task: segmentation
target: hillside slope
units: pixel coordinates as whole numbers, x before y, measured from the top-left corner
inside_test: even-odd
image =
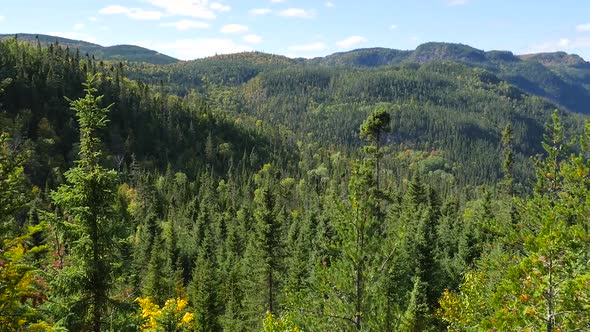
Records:
[[[321,58],[311,59],[308,63],[330,66],[334,65],[364,67],[378,67],[414,63],[423,64],[440,61],[458,62],[473,67],[483,68],[492,72],[501,78],[529,93],[542,96],[561,106],[578,113],[590,114],[590,64],[577,55],[562,52],[531,54],[517,56],[508,51],[490,51],[486,52],[467,45],[460,44],[431,42],[418,46],[414,51],[404,51],[392,49],[376,48],[355,50],[348,52],[337,53]]]
[[[54,36],[38,34],[29,34],[20,33],[16,34],[0,34],[0,39],[13,38],[17,36],[17,40],[29,42],[34,44],[38,42],[42,45],[46,46],[56,42],[63,46],[73,49],[79,49],[82,56],[86,54],[93,55],[100,60],[124,61],[139,62],[145,62],[155,64],[169,64],[177,62],[179,60],[169,56],[158,52],[141,47],[132,45],[117,45],[105,47],[100,45],[79,40],[75,40]]]
[[[125,68],[130,78],[142,80],[158,86],[164,91],[181,95],[190,94],[193,89],[205,95],[211,107],[232,117],[246,115],[292,133],[302,141],[311,138],[327,146],[335,146],[354,152],[359,145],[358,128],[367,115],[378,107],[385,107],[393,111],[393,134],[386,139],[392,150],[400,154],[394,162],[401,164],[400,169],[407,169],[408,164],[421,165],[432,162],[426,154],[437,155],[437,162],[427,167],[429,171],[441,170],[467,183],[492,181],[500,175],[498,151],[501,130],[510,122],[514,126],[519,164],[523,166],[531,161],[527,157],[540,152],[539,141],[552,112],[560,106],[550,102],[541,88],[534,89],[515,79],[520,84],[512,84],[499,73],[466,62],[492,63],[485,52],[474,51],[465,46],[457,51],[450,47],[440,51],[435,50],[436,45],[426,45],[417,53],[390,52],[384,49],[370,49],[353,51],[348,54],[336,54],[322,59],[302,60],[255,52],[250,52],[212,57],[165,66],[131,65]],[[534,66],[540,69],[532,74],[541,75],[551,71],[540,63],[522,61],[507,52],[490,52],[490,57],[501,61]],[[562,109],[566,124],[574,133],[580,130],[580,117]],[[532,169],[528,166],[519,168],[519,178],[530,177],[526,170]],[[452,56],[463,61],[440,61]],[[398,65],[382,65],[388,61],[397,61]],[[571,102],[584,102],[579,98],[573,98]],[[421,64],[410,59],[420,59]]]

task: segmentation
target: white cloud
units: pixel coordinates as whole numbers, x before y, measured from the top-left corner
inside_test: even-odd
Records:
[[[398,25],[394,24],[393,24],[389,26],[389,29],[392,30],[396,30],[400,27]]]
[[[297,45],[290,46],[287,48],[291,51],[303,52],[318,51],[326,49],[326,44],[322,42],[316,42],[314,43],[309,44]]]
[[[0,22],[5,20],[5,17],[1,15],[0,16]]]
[[[214,13],[214,9],[210,8],[208,0],[144,0],[149,3],[164,10],[169,14],[173,15],[186,16],[195,18],[206,19],[212,19],[216,18],[216,14]]]
[[[586,23],[588,24],[581,24],[576,26],[576,30],[582,32],[590,32],[590,23]]]
[[[141,20],[159,20],[164,15],[158,11],[144,10],[140,8],[129,8],[118,5],[111,5],[99,10],[99,14],[110,15],[114,15],[123,14],[132,19]]]
[[[118,5],[110,5],[99,10],[99,13],[102,14],[110,15],[113,14],[125,14],[127,13],[129,9],[125,7]]]
[[[533,45],[526,50],[525,53],[529,53],[550,52],[571,50],[590,49],[590,38],[581,38],[573,39],[563,38],[557,41],[547,42]]]
[[[160,20],[163,15],[161,12],[157,11],[147,11],[142,9],[136,8],[132,8],[128,14],[127,12],[127,16],[130,18],[138,20]]]
[[[161,52],[178,58],[184,60],[189,60],[211,56],[218,54],[224,54],[235,53],[254,50],[250,46],[237,44],[232,39],[205,38],[200,39],[187,39],[177,40],[171,43],[157,44],[149,44],[150,48],[156,49]]]
[[[279,13],[280,16],[288,17],[305,18],[312,18],[315,16],[315,12],[311,10],[306,10],[298,8],[291,8],[284,10]]]
[[[330,1],[327,1],[325,4],[325,6],[331,8],[331,7],[335,7],[335,6],[334,2]]]
[[[210,24],[205,22],[190,20],[180,20],[178,21],[169,23],[165,23],[161,24],[160,25],[164,27],[173,27],[177,29],[178,30],[182,31],[195,28],[207,28],[211,25]]]
[[[368,39],[364,37],[360,36],[352,36],[337,42],[336,45],[340,48],[349,48],[354,46],[358,44],[368,42]]]
[[[85,24],[81,23],[78,23],[73,26],[74,30],[81,30],[85,28]]]
[[[248,10],[251,15],[264,15],[268,14],[272,12],[272,10],[267,8],[257,8],[255,9]]]
[[[251,34],[244,36],[243,39],[246,42],[252,44],[258,44],[262,42],[262,37],[258,35],[252,34]]]
[[[222,27],[220,31],[222,33],[230,34],[231,33],[243,33],[248,31],[248,27],[244,25],[236,24],[227,24]]]
[[[210,8],[216,11],[222,12],[226,12],[231,10],[231,8],[229,5],[225,5],[217,2],[215,2],[210,5]]]
[[[450,6],[459,6],[468,4],[470,0],[446,0],[447,5]]]
[[[282,3],[285,1],[283,0],[271,0],[271,3]]]
[[[98,20],[98,18],[96,17],[88,17],[88,20],[91,22],[97,22]]]

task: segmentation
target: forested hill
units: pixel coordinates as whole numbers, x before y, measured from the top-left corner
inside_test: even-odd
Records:
[[[581,132],[582,115],[574,114],[545,98],[504,80],[493,71],[456,61],[402,62],[398,65],[368,67],[348,65],[324,65],[314,60],[296,59],[256,52],[217,56],[165,66],[156,66],[145,64],[131,64],[124,69],[129,77],[151,83],[163,91],[183,95],[195,90],[206,95],[210,106],[233,116],[247,114],[276,126],[287,129],[300,139],[310,137],[328,146],[337,146],[354,152],[361,143],[356,133],[361,122],[380,103],[395,110],[392,125],[394,129],[387,142],[396,151],[414,151],[406,155],[400,153],[396,162],[403,164],[422,163],[422,155],[432,153],[438,157],[423,162],[431,163],[430,170],[450,173],[461,181],[474,184],[498,179],[500,166],[497,154],[501,131],[507,123],[514,123],[516,158],[522,167],[517,167],[520,180],[532,175],[527,173],[530,168],[528,157],[539,152],[544,123],[548,121],[553,110],[562,109],[566,126],[574,132]],[[385,52],[382,48],[368,51]],[[545,71],[549,69],[538,63]]]
[[[315,59],[289,59],[285,57],[255,53],[249,54],[260,67],[267,68],[269,64],[277,65],[277,59],[282,58],[281,64],[296,63],[331,67],[346,67],[373,68],[387,66],[418,64],[445,61],[461,63],[471,67],[485,69],[525,91],[532,94],[541,96],[560,106],[577,113],[590,113],[590,64],[577,55],[562,52],[516,55],[508,51],[483,51],[467,45],[450,43],[431,42],[420,45],[414,50],[401,50],[385,48],[369,48],[337,53]],[[145,48],[132,45],[118,45],[106,47],[88,42],[46,35],[17,33],[18,39],[35,44],[39,42],[45,46],[57,42],[64,46],[80,50],[81,55],[90,54],[101,60],[144,62],[159,65],[179,63],[186,70],[182,76],[198,74],[190,70],[193,66],[169,56]],[[233,62],[229,61],[237,55],[222,55],[195,61],[209,63],[209,71],[217,71],[219,75],[232,75]],[[251,69],[243,66],[235,79],[242,80],[252,77]],[[0,34],[0,39],[12,38],[16,34]],[[260,59],[268,57],[275,59],[268,62]]]
[[[462,63],[472,67],[485,69],[527,92],[545,97],[554,102],[575,112],[590,114],[590,64],[579,56],[560,52],[522,55],[518,56],[508,51],[490,51],[486,52],[466,45],[447,43],[427,43],[419,46],[414,51],[404,51],[392,49],[380,48],[359,49],[348,52],[338,53],[325,57],[308,60],[307,62],[327,66],[341,66],[374,67],[396,65],[407,63],[416,63],[423,64],[438,61],[449,61]]]
[[[56,42],[65,47],[69,47],[73,51],[78,49],[82,57],[88,54],[99,60],[124,61],[145,62],[155,64],[169,64],[178,62],[178,60],[167,55],[142,47],[131,45],[117,45],[105,47],[100,45],[79,40],[74,40],[61,37],[39,34],[32,34],[19,33],[15,34],[0,34],[0,39],[14,38],[16,36],[21,41],[25,41],[34,44],[39,43],[45,47]]]
[[[226,331],[230,332],[373,331],[585,331],[590,325],[590,124],[586,115],[573,113],[504,79],[491,70],[465,63],[481,57],[469,50],[462,61],[418,61],[372,67],[327,65],[261,53],[241,53],[167,65],[99,60],[53,43],[44,47],[9,39],[0,42],[0,331]],[[556,62],[542,56],[543,63],[517,60],[546,68]]]

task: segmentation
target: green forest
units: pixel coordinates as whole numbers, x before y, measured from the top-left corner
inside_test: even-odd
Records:
[[[585,64],[563,54],[529,56],[520,60],[508,52],[479,52],[464,45],[430,43],[410,52],[369,48],[305,61],[253,51],[192,61],[150,61],[122,55],[106,58],[61,43],[18,38],[0,39],[0,331],[460,331],[584,331],[590,328],[590,121],[586,107]]]

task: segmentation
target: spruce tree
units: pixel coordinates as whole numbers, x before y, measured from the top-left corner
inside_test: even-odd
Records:
[[[110,291],[114,284],[113,265],[117,256],[117,239],[121,237],[115,211],[118,177],[117,172],[105,168],[100,164],[102,156],[99,130],[103,129],[108,123],[107,115],[111,106],[100,107],[103,96],[96,96],[96,76],[89,76],[84,84],[86,95],[78,100],[70,100],[71,109],[76,112],[80,128],[80,159],[76,161],[75,167],[65,173],[67,183],[59,187],[51,196],[56,207],[62,212],[55,219],[55,226],[66,241],[69,252],[68,262],[58,274],[55,282],[56,290],[64,304],[68,319],[66,326],[73,330],[86,330],[99,331],[103,328],[105,311],[111,302]]]
[[[502,183],[503,188],[508,195],[513,195],[514,185],[513,171],[514,167],[514,159],[513,142],[514,138],[512,126],[509,123],[502,132],[501,140],[502,154],[502,165],[503,179]]]
[[[323,245],[333,250],[332,255],[324,258],[319,264],[317,272],[319,281],[317,286],[319,294],[314,297],[320,300],[311,314],[344,330],[356,329],[360,331],[376,321],[377,294],[376,281],[381,272],[380,267],[387,263],[378,260],[378,200],[376,194],[376,185],[374,175],[374,159],[366,159],[353,166],[353,173],[349,182],[349,195],[347,200],[341,201],[333,195],[333,204],[327,207],[334,233],[332,242]]]
[[[265,312],[278,313],[278,297],[283,269],[283,253],[282,226],[276,212],[276,199],[272,184],[274,171],[270,165],[266,165],[260,173],[263,177],[259,179],[259,187],[255,192],[254,199],[255,205],[254,216],[255,220],[247,247],[244,254],[243,269],[244,276],[249,276],[246,285],[245,308],[252,322],[258,325]]]
[[[218,287],[218,279],[216,276],[216,270],[214,264],[213,237],[209,226],[205,231],[205,234],[195,262],[195,266],[190,284],[188,289],[189,293],[189,298],[194,309],[196,326],[194,331],[214,331],[219,330]]]

